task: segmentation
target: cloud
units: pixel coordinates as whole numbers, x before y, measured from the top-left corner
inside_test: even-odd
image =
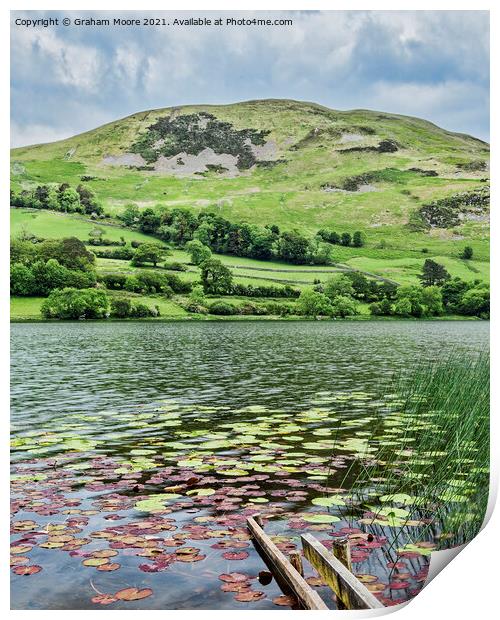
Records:
[[[21,125],[16,122],[11,122],[11,147],[13,148],[30,144],[37,144],[51,142],[64,139],[72,136],[74,132],[73,128],[69,127],[65,129],[61,128],[57,128],[47,125],[41,125],[33,124]]]
[[[13,37],[12,53],[15,58],[13,68],[20,71],[26,71],[26,65],[43,66],[48,70],[46,73],[35,75],[37,81],[42,79],[53,81],[62,85],[73,87],[77,90],[91,93],[96,91],[102,78],[103,63],[100,59],[99,50],[91,46],[77,44],[66,41],[59,37],[53,30],[46,29],[38,30],[34,28],[23,30],[21,35]],[[19,66],[21,61],[25,66]]]
[[[488,137],[489,48],[488,13],[480,11],[327,11],[304,11],[300,12],[238,12],[237,17],[285,17],[293,19],[293,27],[232,27],[84,28],[26,29],[14,27],[12,31],[12,110],[16,139],[32,142],[28,128],[47,127],[47,135],[62,135],[69,129],[74,134],[94,127],[93,122],[104,123],[140,110],[192,103],[227,103],[249,99],[274,97],[310,100],[338,109],[369,108],[423,117],[453,130],[472,133],[482,138]],[[12,15],[34,18],[52,16],[104,17],[97,12],[23,12]],[[198,16],[202,13],[165,13],[165,18]],[[227,17],[227,13],[210,11],[208,17]],[[112,19],[117,13],[107,12],[105,16]]]
[[[487,88],[479,88],[469,82],[450,81],[436,84],[416,83],[402,83],[396,84],[380,81],[372,85],[371,92],[368,96],[373,107],[400,114],[416,116],[426,119],[433,119],[436,124],[449,130],[465,132],[468,127],[469,133],[482,134],[487,134],[489,127],[488,119],[489,95]],[[467,106],[463,105],[464,100],[468,102]]]

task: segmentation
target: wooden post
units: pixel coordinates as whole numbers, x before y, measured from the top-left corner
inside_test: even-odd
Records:
[[[382,608],[384,607],[364,585],[348,570],[344,564],[331,553],[315,538],[309,534],[305,534],[301,536],[305,557],[318,572],[327,585],[329,585],[336,595],[338,600],[344,605],[346,609],[363,609]]]
[[[297,572],[303,577],[304,573],[301,554],[299,551],[294,551],[290,552],[289,557],[290,562]]]
[[[332,540],[333,546],[332,544],[333,555],[352,573],[352,565],[351,560],[350,547],[348,538],[337,538]],[[337,607],[340,611],[347,608],[339,596],[337,596]]]
[[[328,610],[327,606],[315,590],[313,590],[296,569],[265,533],[262,528],[257,522],[255,518],[250,517],[246,520],[248,528],[253,537],[259,552],[262,556],[276,580],[282,589],[296,598],[301,607],[305,609],[322,610]]]
[[[350,544],[348,538],[334,538],[332,541],[333,545],[332,548],[334,556],[351,572],[352,572],[352,566],[350,548]]]

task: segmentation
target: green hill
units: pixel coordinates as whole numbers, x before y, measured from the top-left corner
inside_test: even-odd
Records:
[[[402,283],[414,282],[425,258],[432,257],[462,279],[488,279],[489,249],[489,144],[472,137],[447,131],[421,119],[366,110],[338,111],[311,103],[283,100],[264,100],[217,106],[208,105],[186,106],[141,112],[63,141],[11,150],[11,178],[13,191],[34,189],[39,184],[83,183],[94,191],[106,214],[115,217],[131,202],[140,207],[187,207],[195,212],[214,211],[230,221],[277,225],[283,230],[294,229],[311,236],[322,228],[351,232],[360,230],[367,236],[364,248],[334,246],[333,259],[342,265],[387,277]],[[53,237],[74,234],[85,240],[91,224],[65,214],[34,213],[18,209],[14,214],[13,233],[24,228],[46,238],[54,222]],[[465,244],[473,247],[474,259],[466,262],[458,257]]]

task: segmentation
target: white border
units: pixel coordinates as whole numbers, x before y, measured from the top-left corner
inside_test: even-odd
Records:
[[[416,620],[449,617],[458,620],[472,616],[478,619],[489,619],[496,606],[496,593],[500,587],[498,568],[500,517],[496,509],[484,530],[410,604],[398,608],[397,615],[402,620]],[[495,58],[499,56],[498,43],[500,10],[491,2],[476,0],[476,2],[427,0],[403,3],[392,1],[365,2],[355,0],[334,2],[323,0],[256,1],[250,2],[240,1],[237,6],[228,0],[208,2],[186,0],[176,3],[145,0],[135,4],[129,1],[87,0],[84,4],[71,1],[42,3],[30,0],[21,3],[9,2],[9,10],[197,10],[201,12],[212,10],[456,10],[490,10],[492,37],[491,57],[492,61],[491,110],[499,109]],[[9,179],[9,141],[10,125],[8,93],[9,89],[9,62],[10,16],[7,9],[3,9],[1,29],[3,91],[2,101],[2,135],[1,165],[3,204],[0,210],[1,223],[0,234],[2,305],[0,332],[0,358],[3,432],[1,456],[5,498],[3,513],[5,520],[2,530],[2,539],[5,543],[1,592],[3,607],[8,610],[9,600],[9,571],[7,567],[8,526],[8,472],[9,350],[8,255],[9,226],[8,205]],[[499,431],[498,414],[495,406],[499,396],[496,382],[492,382],[492,423],[491,427],[493,476],[490,490],[493,500],[497,493],[500,449],[498,438]],[[209,620],[222,616],[229,618],[238,615],[238,611],[165,611],[146,611],[149,617],[173,618],[181,615],[185,618],[203,616]],[[492,226],[495,232],[499,206],[496,193],[497,156],[493,148],[491,161],[494,172],[493,187]],[[66,611],[8,611],[13,617],[21,619],[36,614],[39,619],[58,617]],[[498,338],[495,319],[491,324],[492,360],[492,376],[499,376],[496,349]],[[336,612],[315,612],[351,618],[373,615],[369,612]],[[491,141],[496,146],[498,138],[498,113],[491,116]],[[255,615],[260,619],[277,617],[275,611],[246,612],[246,618]],[[499,247],[492,243],[492,274],[497,273]],[[70,615],[85,618],[97,612],[72,610]],[[492,279],[492,302],[494,310],[497,305],[497,285]],[[100,610],[108,618],[116,618],[123,612],[110,610]],[[284,612],[279,615],[293,613],[293,617],[311,612]]]

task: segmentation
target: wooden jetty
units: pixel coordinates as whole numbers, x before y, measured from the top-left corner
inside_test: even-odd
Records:
[[[345,538],[334,540],[332,553],[310,534],[303,534],[301,539],[304,556],[317,571],[323,580],[336,595],[338,609],[372,609],[384,607],[377,599],[356,577],[352,571],[349,541]],[[308,584],[303,575],[302,556],[299,551],[293,551],[287,556],[280,551],[264,531],[261,517],[257,515],[246,520],[256,548],[284,593],[295,597],[300,607],[304,609],[327,610],[327,605],[315,590]]]

